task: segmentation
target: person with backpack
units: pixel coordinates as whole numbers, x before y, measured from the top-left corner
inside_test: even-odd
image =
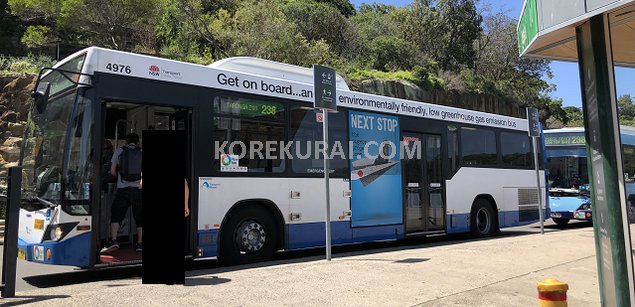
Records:
[[[111,210],[111,236],[106,247],[101,250],[101,253],[110,253],[120,248],[117,242],[117,236],[121,223],[124,218],[129,207],[132,206],[132,213],[137,226],[137,243],[135,247],[136,251],[142,252],[142,200],[141,147],[138,145],[139,141],[139,136],[135,133],[129,133],[126,138],[126,145],[116,149],[111,160],[111,174],[117,177],[117,189]]]

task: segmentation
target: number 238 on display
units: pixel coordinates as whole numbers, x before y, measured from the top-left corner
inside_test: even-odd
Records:
[[[106,69],[110,71],[115,72],[130,74],[131,72],[131,68],[129,65],[125,65],[112,63],[108,63],[106,66]]]

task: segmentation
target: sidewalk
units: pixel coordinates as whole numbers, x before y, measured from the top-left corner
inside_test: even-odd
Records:
[[[569,283],[568,301],[571,306],[599,306],[599,299],[592,227],[563,231],[551,230],[543,236],[536,234],[497,237],[493,239],[474,241],[454,241],[412,246],[402,246],[345,254],[336,254],[332,262],[328,263],[321,256],[240,267],[221,268],[189,272],[185,286],[141,285],[141,278],[97,282],[19,292],[18,298],[0,300],[0,304],[9,303],[32,303],[49,306],[115,305],[120,306],[195,305],[230,306],[308,305],[313,306],[335,305],[356,306],[537,306],[536,282],[546,278],[556,278]]]

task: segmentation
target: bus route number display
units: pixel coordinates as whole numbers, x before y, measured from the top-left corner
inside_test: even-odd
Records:
[[[237,115],[244,117],[249,117],[253,118],[257,117],[280,118],[284,116],[284,104],[273,102],[265,102],[243,99],[234,100],[222,99],[219,105],[215,103],[215,108],[217,112],[222,114]]]

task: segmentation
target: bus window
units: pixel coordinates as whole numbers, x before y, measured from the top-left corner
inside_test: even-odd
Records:
[[[458,170],[460,158],[459,160],[458,134],[458,127],[454,125],[448,125],[448,156],[450,168],[450,173],[453,174]]]
[[[90,203],[91,185],[99,190],[99,184],[93,184],[90,176],[92,167],[91,159],[92,153],[91,148],[92,132],[92,110],[93,106],[91,100],[83,96],[78,96],[78,100],[75,112],[70,123],[72,125],[69,137],[71,137],[70,147],[66,154],[68,154],[68,165],[64,180],[66,188],[66,192],[63,205],[65,211],[71,214],[89,214],[88,204]]]
[[[214,102],[214,108],[216,115],[213,120],[215,153],[235,155],[229,160],[225,160],[215,157],[214,170],[224,172],[276,173],[284,173],[285,167],[280,146],[285,139],[285,124],[280,120],[284,118],[284,104],[264,101],[249,100],[240,98],[217,97]],[[233,160],[234,158],[238,159],[236,167],[221,167],[222,163]],[[247,118],[236,118],[236,116],[245,117]]]
[[[323,174],[324,165],[322,152],[316,153],[316,141],[323,141],[323,128],[322,123],[318,121],[318,116],[321,112],[310,108],[295,106],[290,110],[290,134],[289,141],[292,142],[290,152],[294,158],[290,161],[293,172],[297,174]],[[329,113],[328,117],[329,125],[329,148],[331,149],[330,174],[341,179],[348,174],[348,163],[346,159],[348,148],[346,140],[346,117],[343,111],[336,113]]]
[[[533,162],[530,139],[526,133],[515,133],[501,132],[500,136],[502,160],[504,166],[528,168],[533,166]]]
[[[635,175],[635,147],[634,147],[630,145],[623,145],[623,171],[627,176],[628,179],[632,179]]]
[[[467,166],[497,166],[497,154],[496,139],[494,131],[477,128],[461,127],[460,131],[461,135],[461,152],[463,160],[463,164]]]

